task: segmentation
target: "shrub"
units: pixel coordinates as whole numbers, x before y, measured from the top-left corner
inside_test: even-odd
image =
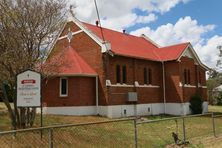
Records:
[[[222,106],[222,92],[220,92],[218,96],[216,98],[217,105],[218,105]]]
[[[200,95],[198,94],[195,95],[190,98],[190,106],[189,106],[191,110],[192,114],[201,114],[203,110],[203,105],[202,107],[203,101]]]

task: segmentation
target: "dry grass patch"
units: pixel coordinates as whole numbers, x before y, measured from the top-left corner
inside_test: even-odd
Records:
[[[210,105],[208,105],[208,111],[211,112],[221,112],[222,114],[222,106]]]
[[[54,129],[53,134],[55,146],[60,147],[73,147],[71,146],[80,147],[134,147],[134,128],[133,121],[124,121],[120,122],[117,122],[98,124],[80,126]],[[182,124],[182,119],[178,119],[176,120],[169,120],[160,122],[141,124],[137,126],[138,130],[138,143],[139,147],[155,147],[176,146],[174,145],[168,145],[174,143],[172,136],[171,137],[172,132],[178,133],[180,139],[183,139]],[[185,118],[186,136],[191,143],[190,147],[210,147],[211,145],[216,146],[215,143],[221,146],[222,142],[220,142],[222,138],[218,138],[214,139],[212,129],[212,120],[211,116],[203,116],[201,117],[197,117]],[[67,124],[73,124],[93,122],[104,121],[108,121],[112,119],[96,116],[75,116],[43,115],[43,122],[44,126]],[[18,147],[22,145],[32,146],[38,144],[42,147],[48,147],[48,133],[47,129],[44,133],[44,139],[45,140],[41,141],[39,132],[29,132],[18,134],[17,138],[11,139],[13,136],[12,134],[10,137],[6,136],[13,142],[7,143],[4,145],[2,144],[4,141],[0,137],[0,141],[1,146],[7,147],[7,144],[11,147],[11,145]],[[7,114],[3,114],[0,119],[0,130],[4,131],[10,129],[10,121]],[[221,124],[222,118],[215,119],[216,127],[217,134],[222,134],[222,128]],[[172,116],[151,116],[143,119],[146,120],[153,120],[167,117],[168,118]],[[40,123],[40,117],[38,114],[36,120],[34,127],[39,127]],[[205,140],[210,134],[211,136],[210,138]]]

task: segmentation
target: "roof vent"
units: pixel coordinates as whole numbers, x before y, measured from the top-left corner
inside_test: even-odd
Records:
[[[125,28],[123,31],[124,35],[126,32]]]
[[[96,26],[98,26],[99,25],[99,21],[97,20],[96,22]]]

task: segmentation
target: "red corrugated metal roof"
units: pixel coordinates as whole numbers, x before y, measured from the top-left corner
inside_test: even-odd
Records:
[[[143,38],[115,31],[109,29],[103,28],[103,32],[105,40],[111,43],[111,49],[114,54],[123,55],[127,56],[140,58],[152,60],[159,60],[157,55],[155,53],[154,49],[158,49],[157,48],[153,43],[149,42]],[[99,27],[90,24],[84,23],[83,23],[85,26],[100,38],[102,39],[101,31]]]
[[[190,43],[183,43],[175,45],[174,45],[160,48],[156,50],[157,53],[162,61],[164,61],[177,60],[180,56]]]
[[[57,65],[53,69],[49,69],[48,71],[60,74],[69,75],[74,75],[72,74],[79,75],[97,75],[97,74],[82,58],[71,46],[70,46],[61,50],[61,51],[59,54],[55,55],[49,59],[48,60],[46,63],[46,65],[50,68],[53,63]]]
[[[110,29],[102,28],[105,40],[111,43],[111,51],[115,54],[119,55],[132,57],[145,59],[157,61],[165,61],[174,60],[178,59],[181,54],[186,48],[189,43],[184,43],[176,45],[160,48],[151,42],[147,40],[142,37],[139,37],[111,30]],[[91,31],[101,39],[102,39],[102,37],[100,27],[86,23],[83,22],[83,26],[84,25]]]

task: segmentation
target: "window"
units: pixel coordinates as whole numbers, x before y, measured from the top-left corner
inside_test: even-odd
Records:
[[[149,79],[148,84],[152,84],[152,69],[149,68],[148,79],[149,77],[148,81]]]
[[[116,68],[116,81],[117,83],[121,83],[120,80],[121,82],[120,77],[120,65],[117,65]]]
[[[187,84],[187,71],[188,70],[184,69],[184,84]]]
[[[185,69],[184,70],[184,84],[191,84],[190,71],[191,70]]]
[[[148,77],[147,68],[144,68],[144,84],[148,84],[148,78],[147,75]]]
[[[68,96],[68,79],[66,78],[60,78],[60,96],[63,97]]]
[[[127,82],[127,73],[126,66],[122,66],[122,81],[125,85]]]
[[[152,84],[152,70],[149,68],[150,69],[144,68],[144,84]]]
[[[126,85],[127,81],[127,69],[125,65],[124,66],[116,65],[116,82],[119,83],[125,83]]]
[[[201,72],[199,70],[199,84],[201,84]]]
[[[190,70],[187,70],[188,74],[187,73],[188,78],[187,81],[188,79],[188,84],[191,84],[190,75]]]

